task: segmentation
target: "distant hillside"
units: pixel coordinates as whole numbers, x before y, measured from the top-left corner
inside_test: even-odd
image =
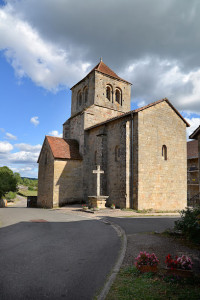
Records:
[[[31,180],[38,180],[38,178],[34,178],[26,177],[21,177],[22,179],[26,179],[24,178]]]

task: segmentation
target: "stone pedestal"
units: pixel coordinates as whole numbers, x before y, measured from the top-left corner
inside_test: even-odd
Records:
[[[89,207],[92,208],[96,207],[101,209],[106,208],[106,201],[109,196],[88,196]]]

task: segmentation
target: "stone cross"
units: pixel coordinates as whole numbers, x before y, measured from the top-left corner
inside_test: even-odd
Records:
[[[104,173],[104,171],[100,170],[100,165],[97,165],[97,170],[93,170],[93,173],[97,174],[97,196],[100,196],[100,174]]]

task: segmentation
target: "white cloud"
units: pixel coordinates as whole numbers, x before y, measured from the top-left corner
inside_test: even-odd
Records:
[[[18,151],[20,152],[12,153],[9,155],[9,161],[13,163],[21,163],[19,164],[26,163],[32,163],[37,162],[38,157],[38,153],[35,153],[23,151]]]
[[[25,143],[21,143],[19,144],[15,144],[15,148],[16,147],[22,151],[35,153],[39,153],[39,150],[40,152],[42,146],[40,144],[36,145],[30,145]]]
[[[37,29],[32,27],[28,22],[23,20],[15,11],[14,7],[16,3],[11,3],[0,9],[0,49],[5,50],[5,54],[8,60],[14,69],[16,74],[20,78],[26,76],[30,77],[36,84],[45,88],[46,89],[56,91],[59,87],[66,86],[77,80],[85,74],[85,70],[89,65],[88,63],[78,60],[75,62],[70,62],[69,57],[70,52],[74,49],[64,49],[45,39],[43,39]]]
[[[6,138],[12,140],[17,140],[17,137],[12,134],[7,132],[6,134]]]
[[[179,110],[198,113],[200,114],[200,84],[199,86],[200,78],[200,68],[198,68],[194,71],[190,72],[185,72],[181,69],[180,62],[176,61],[171,61],[164,59],[164,60],[153,57],[147,57],[145,58],[134,62],[128,65],[122,74],[123,77],[133,83],[133,102],[138,101],[138,106],[142,106],[151,102],[167,97],[175,106]]]
[[[10,152],[13,148],[13,146],[9,143],[5,141],[0,141],[0,153],[6,153]]]
[[[54,130],[48,133],[51,135],[57,137],[62,137],[63,136],[61,132],[60,134],[57,130]]]
[[[30,119],[30,122],[36,126],[39,124],[39,121],[37,116],[33,117]]]
[[[191,126],[187,128],[187,137],[189,140],[189,136],[195,131],[196,128],[200,126],[200,118],[185,118],[185,119],[190,125]]]

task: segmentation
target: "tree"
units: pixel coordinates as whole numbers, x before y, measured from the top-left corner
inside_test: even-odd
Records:
[[[4,166],[5,167],[0,167],[0,199],[4,196],[5,196],[6,193],[10,191],[15,192],[17,191],[17,180],[12,171],[8,167]]]
[[[17,183],[18,184],[22,184],[23,182],[23,181],[19,173],[15,172],[14,175],[15,179],[16,177]]]

